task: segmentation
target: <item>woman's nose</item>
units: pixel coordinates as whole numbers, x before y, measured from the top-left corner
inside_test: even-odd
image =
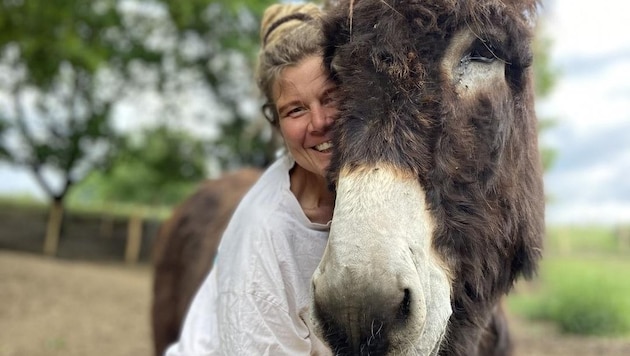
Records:
[[[332,108],[328,108],[323,106],[316,106],[315,108],[311,108],[311,126],[313,131],[327,131],[331,125],[333,121],[334,114]]]

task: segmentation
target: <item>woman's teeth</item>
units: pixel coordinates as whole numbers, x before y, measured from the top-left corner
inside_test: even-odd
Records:
[[[331,141],[327,141],[317,145],[314,147],[317,151],[322,152],[326,151],[332,148],[333,146]]]

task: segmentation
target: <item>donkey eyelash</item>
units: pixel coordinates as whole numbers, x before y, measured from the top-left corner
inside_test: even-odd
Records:
[[[496,45],[491,41],[477,38],[472,44],[466,55],[462,58],[461,62],[468,61],[477,61],[485,63],[491,63],[495,60],[499,60],[505,64],[510,65],[511,63],[504,59],[505,57],[500,49],[500,47]]]

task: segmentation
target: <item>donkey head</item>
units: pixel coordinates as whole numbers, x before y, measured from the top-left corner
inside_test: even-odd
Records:
[[[475,354],[496,303],[520,275],[531,276],[540,257],[543,228],[544,203],[535,114],[533,108],[531,30],[537,2],[509,0],[359,0],[341,3],[328,14],[324,27],[326,39],[325,59],[340,87],[340,117],[335,121],[334,153],[328,176],[338,195],[327,249],[313,277],[313,319],[320,335],[338,355],[433,354]]]

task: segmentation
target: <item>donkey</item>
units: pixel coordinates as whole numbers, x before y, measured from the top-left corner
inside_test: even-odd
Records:
[[[229,173],[217,179],[205,181],[197,191],[176,208],[171,217],[163,223],[159,230],[153,247],[152,256],[154,268],[152,306],[151,312],[154,349],[155,355],[162,355],[169,344],[177,340],[187,310],[196,291],[211,268],[223,231],[240,200],[262,173],[259,169],[247,168]]]
[[[325,18],[325,60],[339,86],[341,109],[333,129],[334,150],[328,180],[337,193],[328,245],[312,279],[312,319],[318,336],[327,342],[336,355],[501,355],[510,353],[500,301],[520,276],[532,277],[541,255],[544,226],[544,201],[533,94],[531,36],[538,1],[533,0],[342,0]]]

